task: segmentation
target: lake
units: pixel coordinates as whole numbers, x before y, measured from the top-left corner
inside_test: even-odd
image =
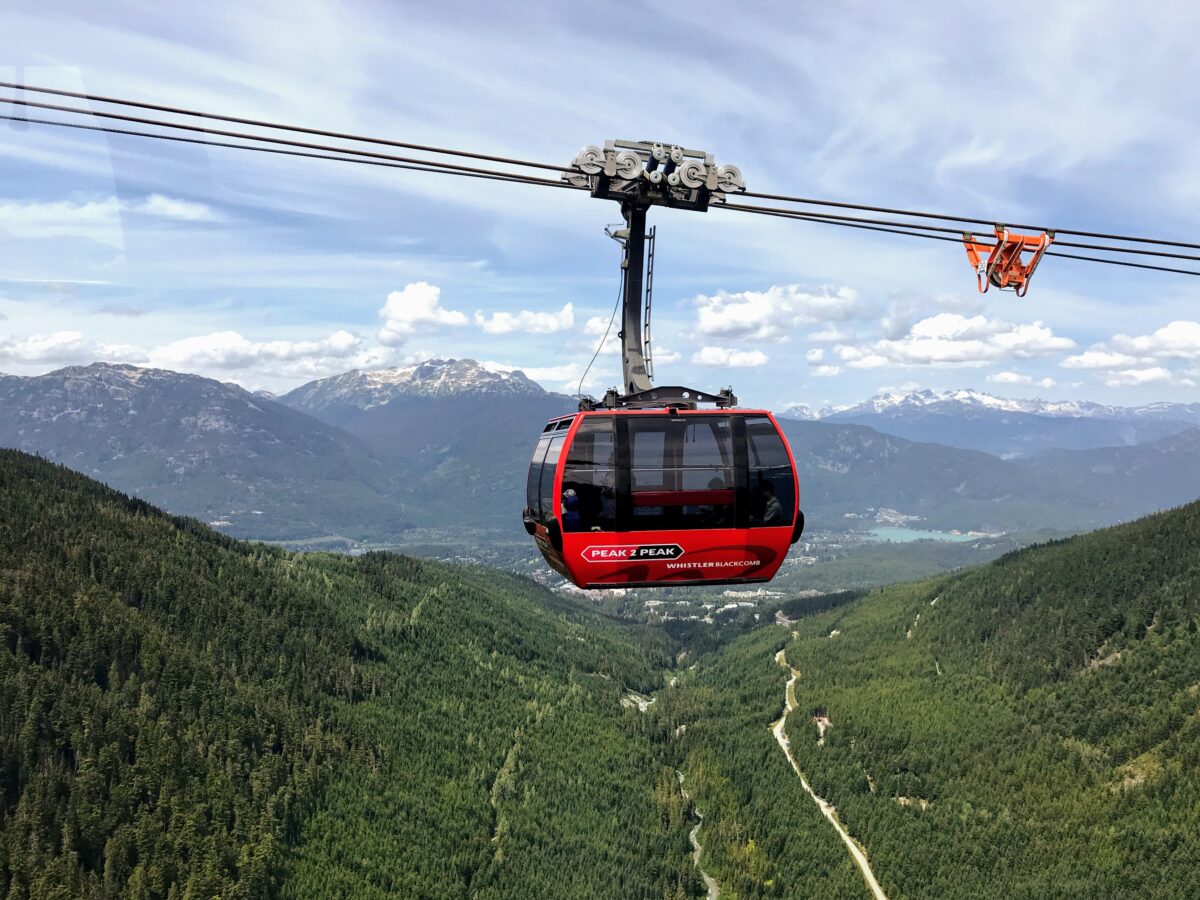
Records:
[[[931,530],[921,530],[895,526],[878,526],[869,530],[866,536],[868,540],[900,542],[910,542],[922,540],[929,540],[955,542],[967,542],[979,539],[978,536]]]

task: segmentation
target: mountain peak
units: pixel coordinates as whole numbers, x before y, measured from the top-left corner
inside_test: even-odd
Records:
[[[518,370],[507,371],[488,368],[471,359],[430,359],[407,366],[372,371],[356,370],[307,383],[279,398],[292,407],[312,411],[334,406],[349,406],[365,410],[385,404],[400,397],[452,397],[485,396],[490,397],[543,396],[548,392]]]

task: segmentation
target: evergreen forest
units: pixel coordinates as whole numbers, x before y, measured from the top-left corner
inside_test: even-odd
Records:
[[[861,871],[785,756],[782,739],[815,794],[831,804],[888,897],[1200,897],[1200,504],[1006,555],[989,564],[919,582],[779,602],[783,625],[766,609],[706,628],[610,619],[590,600],[568,598],[493,569],[432,563],[392,554],[299,554],[231,539],[32,456],[0,450],[0,896],[11,898],[633,897],[670,900],[705,896],[708,875],[724,898],[870,897]]]

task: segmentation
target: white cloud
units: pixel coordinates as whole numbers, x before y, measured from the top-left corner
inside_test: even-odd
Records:
[[[1010,371],[1003,371],[989,375],[986,380],[991,383],[1000,384],[1019,384],[1028,385],[1033,383],[1033,377]]]
[[[378,311],[383,323],[378,335],[380,343],[390,347],[398,346],[419,330],[447,326],[455,327],[468,324],[467,316],[463,312],[443,308],[440,304],[440,287],[422,281],[408,284],[403,290],[390,292],[385,305]]]
[[[585,324],[584,330],[585,334],[590,336],[599,337],[610,331],[616,327],[615,319],[608,317],[597,317],[589,317]]]
[[[1110,387],[1118,387],[1139,386],[1151,384],[1170,383],[1173,379],[1172,372],[1162,367],[1151,367],[1140,369],[1129,369],[1111,373],[1105,380],[1105,384]]]
[[[605,355],[620,354],[619,327],[614,319],[611,329],[609,325],[610,319],[601,317],[590,317],[585,324],[584,331],[587,336],[597,338],[607,335],[600,349],[600,354]],[[596,350],[596,342],[592,341],[587,346],[587,351],[589,355]],[[654,357],[658,360],[660,351],[656,349]]]
[[[850,346],[838,346],[836,350],[839,358],[851,368],[862,369],[878,368],[889,364],[889,359],[877,353],[866,351]]]
[[[919,294],[908,294],[896,297],[889,302],[887,313],[880,321],[885,337],[891,339],[901,338],[910,331],[916,323],[929,317],[930,313],[952,313],[977,315],[983,311],[983,301],[977,293],[965,294],[946,293],[933,295]]]
[[[1011,371],[1002,371],[987,376],[986,381],[995,384],[1005,384],[1036,385],[1043,388],[1050,388],[1055,386],[1057,382],[1053,378],[1047,377],[1040,379],[1036,379],[1031,376]]]
[[[493,313],[490,318],[477,311],[474,317],[476,325],[489,334],[506,334],[517,332],[536,334],[550,334],[570,329],[574,326],[575,320],[573,303],[566,303],[558,313],[523,310],[517,313],[502,311]],[[597,321],[593,319],[588,322]]]
[[[1064,368],[1089,369],[1113,369],[1135,365],[1138,361],[1135,357],[1125,354],[1106,351],[1098,349],[1090,349],[1083,353],[1068,357],[1061,362],[1060,366]]]
[[[174,198],[155,193],[140,201],[125,204],[123,208],[131,212],[183,221],[215,221],[218,217],[210,207],[201,203]]]
[[[697,310],[697,332],[702,335],[747,340],[779,341],[788,339],[797,328],[835,320],[845,320],[862,317],[865,313],[856,290],[846,287],[826,288],[818,292],[807,291],[796,285],[781,285],[761,292],[747,291],[730,294],[723,292],[709,296],[701,295],[694,300]]]
[[[13,201],[0,202],[0,229],[21,238],[41,238],[59,236],[77,236],[112,244],[120,244],[119,214],[120,204],[115,196],[101,200],[82,202],[60,201],[21,203]]]
[[[830,326],[807,335],[808,341],[823,343],[844,343],[852,340],[853,336],[849,331],[843,330],[834,326]]]
[[[837,376],[841,371],[840,367],[833,365],[821,365],[812,370],[812,374],[818,377],[830,377]]]
[[[82,332],[75,330],[62,330],[46,334],[33,334],[23,338],[0,338],[0,361],[19,365],[28,364],[84,364],[96,361],[136,361],[144,358],[144,353],[137,348],[128,345],[99,343],[86,338]]]
[[[234,331],[225,331],[180,339],[151,350],[147,359],[156,367],[188,371],[200,369],[233,370],[253,368],[265,364],[279,363],[300,364],[293,368],[299,373],[322,372],[338,364],[347,365],[349,360],[358,358],[364,349],[362,339],[348,332],[339,330],[323,340],[307,341],[253,341]],[[379,358],[379,354],[369,351],[363,362]]]
[[[692,360],[694,364],[706,366],[735,368],[758,367],[765,365],[769,360],[766,354],[758,350],[741,350],[716,346],[705,346],[692,355]]]
[[[1015,324],[979,316],[968,317],[955,313],[941,313],[915,323],[906,335],[897,340],[883,339],[873,346],[874,353],[894,364],[905,365],[983,365],[988,362],[1008,358],[1030,358],[1073,349],[1076,343],[1068,338],[1057,336],[1041,322]]]
[[[655,365],[662,364],[672,364],[678,362],[682,359],[682,354],[676,351],[663,347],[652,347],[652,358]]]
[[[824,349],[820,348],[814,348],[806,352],[806,359],[808,363],[813,364],[819,363],[823,360],[825,353]]]
[[[1116,350],[1156,359],[1176,358],[1181,359],[1200,359],[1200,322],[1183,320],[1175,320],[1147,335],[1133,336],[1118,334],[1108,343]]]
[[[121,214],[128,213],[187,222],[215,221],[218,217],[211,208],[203,204],[155,193],[141,199],[122,201],[113,196],[87,201],[0,202],[0,229],[21,238],[40,238],[66,236],[77,236],[116,246],[122,245]]]

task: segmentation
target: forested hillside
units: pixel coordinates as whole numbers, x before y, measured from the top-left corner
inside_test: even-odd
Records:
[[[0,892],[7,898],[129,897],[688,896],[700,890],[687,851],[688,810],[670,768],[661,763],[637,712],[619,704],[625,690],[653,688],[669,658],[661,635],[610,622],[580,606],[495,572],[441,566],[390,555],[296,555],[227,539],[190,520],[173,518],[61,468],[15,452],[2,452],[0,466]]]
[[[708,870],[740,896],[865,896],[862,878],[821,864],[838,839],[805,793],[768,728],[782,713],[788,668],[797,674],[785,733],[800,768],[864,850],[889,897],[1200,897],[1200,602],[1200,503],[1131,524],[1012,554],[959,575],[878,590],[784,625],[763,626],[707,656],[656,705],[663,731],[677,734],[691,791],[704,813]]]

